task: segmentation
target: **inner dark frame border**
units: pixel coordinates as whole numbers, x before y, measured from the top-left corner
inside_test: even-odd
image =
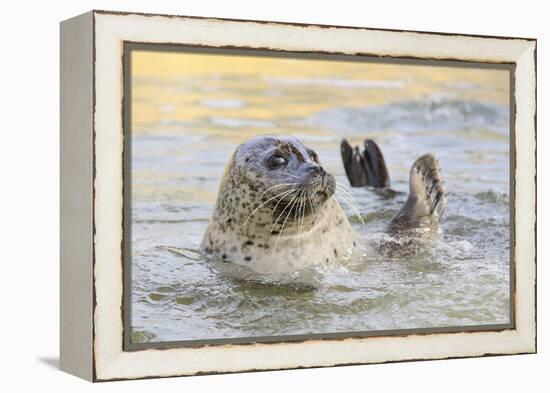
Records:
[[[248,345],[259,343],[271,344],[284,343],[298,343],[310,340],[341,340],[349,338],[388,337],[450,333],[515,330],[515,302],[516,298],[515,283],[515,178],[516,161],[515,142],[516,135],[515,128],[516,107],[515,98],[515,63],[507,62],[480,62],[463,60],[381,56],[370,54],[347,54],[336,52],[298,51],[287,51],[264,48],[258,48],[227,46],[219,47],[173,43],[152,43],[124,41],[122,61],[123,96],[122,103],[123,156],[123,240],[121,245],[122,253],[123,293],[121,309],[123,325],[123,351],[132,351],[148,349],[193,348],[209,346],[233,344]],[[168,52],[240,56],[290,58],[346,62],[364,62],[424,66],[429,66],[507,70],[509,74],[509,162],[509,194],[510,214],[509,301],[510,305],[509,314],[510,322],[506,324],[475,325],[366,331],[272,336],[263,336],[173,341],[138,343],[132,343],[131,311],[132,306],[131,291],[132,272],[131,209],[132,116],[131,55],[133,51]]]

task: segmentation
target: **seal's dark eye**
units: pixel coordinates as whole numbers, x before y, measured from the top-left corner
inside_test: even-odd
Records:
[[[282,167],[287,164],[287,160],[284,156],[277,154],[270,156],[267,161],[267,165],[271,168],[273,169],[277,169]]]

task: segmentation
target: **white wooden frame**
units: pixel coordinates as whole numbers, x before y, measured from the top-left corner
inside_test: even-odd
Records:
[[[231,372],[374,363],[420,359],[433,359],[536,352],[536,248],[536,41],[531,39],[488,37],[359,28],[274,23],[92,11],[64,22],[61,26],[61,351],[61,369],[92,381]],[[259,48],[278,51],[346,54],[396,58],[434,59],[514,64],[515,134],[512,147],[516,157],[513,178],[515,288],[513,328],[496,331],[414,334],[397,336],[308,340],[304,342],[257,343],[250,345],[228,344],[223,345],[165,349],[123,350],[123,249],[123,51],[125,42],[151,43],[234,48]]]

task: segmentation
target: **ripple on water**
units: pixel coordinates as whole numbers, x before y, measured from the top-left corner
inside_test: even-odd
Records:
[[[375,137],[381,144],[390,170],[393,189],[380,192],[363,188],[350,189],[363,220],[356,217],[352,208],[344,208],[351,223],[366,241],[339,262],[281,276],[259,275],[243,267],[204,260],[197,250],[210,217],[224,167],[235,146],[256,127],[276,133],[289,131],[282,127],[299,120],[283,118],[251,119],[239,116],[219,116],[143,126],[151,135],[133,135],[133,179],[138,186],[133,190],[132,229],[132,341],[150,342],[297,334],[341,332],[507,323],[509,319],[509,259],[510,245],[509,220],[508,167],[507,116],[501,107],[491,104],[469,104],[460,99],[435,97],[425,103],[397,102],[363,108],[342,108],[322,110],[301,123],[307,144],[318,151],[340,183],[347,184],[337,147],[342,131],[357,143],[365,137]],[[433,246],[408,255],[397,256],[379,252],[380,244],[390,240],[384,232],[388,222],[407,197],[409,167],[419,152],[435,151],[440,159],[449,194],[447,210],[442,220],[440,238]],[[202,100],[203,106],[233,111],[240,103]],[[283,97],[289,94],[284,85],[280,92]],[[241,96],[230,93],[227,100]]]
[[[402,260],[378,258],[365,249],[339,267],[325,266],[296,274],[276,277],[256,274],[231,264],[193,260],[186,266],[191,268],[177,271],[187,279],[167,274],[157,278],[150,283],[165,281],[172,284],[152,287],[145,285],[133,291],[139,297],[147,296],[147,302],[134,304],[134,325],[139,333],[135,340],[144,341],[194,339],[207,338],[204,332],[215,332],[217,338],[225,337],[254,336],[404,328],[505,322],[507,318],[507,271],[503,263],[493,263],[483,258],[469,258],[473,245],[465,240],[438,244],[430,257]],[[164,256],[175,264],[182,263],[186,258],[179,254],[169,253]],[[167,328],[158,329],[159,318]],[[488,284],[492,289],[486,290]]]

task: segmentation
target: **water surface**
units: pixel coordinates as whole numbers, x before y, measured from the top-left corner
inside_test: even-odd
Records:
[[[149,342],[417,328],[501,324],[509,322],[509,148],[508,76],[506,71],[353,63],[142,52],[136,52],[132,60],[132,260],[131,275],[132,341]],[[395,195],[381,194],[361,187],[352,190],[365,226],[347,209],[353,227],[371,242],[383,241],[385,226],[407,197],[409,167],[419,155],[430,151],[439,157],[448,193],[448,207],[441,223],[441,233],[433,248],[416,256],[391,259],[362,246],[340,262],[292,274],[280,279],[249,274],[232,265],[204,261],[196,252],[213,209],[222,172],[235,147],[250,136],[264,134],[293,134],[316,151],[327,171],[335,175],[339,184],[348,185],[340,159],[339,144],[342,136],[357,144],[365,137],[376,139],[385,155]]]

